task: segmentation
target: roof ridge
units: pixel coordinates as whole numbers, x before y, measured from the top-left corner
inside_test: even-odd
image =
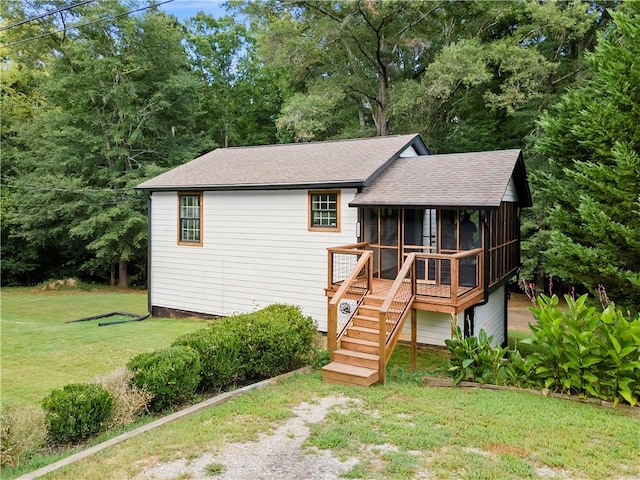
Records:
[[[364,137],[330,140],[326,140],[307,142],[297,142],[278,144],[256,145],[225,147],[219,147],[211,151],[222,150],[254,149],[272,147],[280,147],[299,146],[314,145],[336,143],[343,143],[359,141],[378,140],[405,137],[415,137],[420,134],[415,133],[410,134],[399,134],[383,136]]]

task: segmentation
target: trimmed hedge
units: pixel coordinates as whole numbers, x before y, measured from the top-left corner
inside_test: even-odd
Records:
[[[45,419],[49,436],[54,442],[69,442],[86,438],[99,432],[107,425],[112,416],[113,404],[113,396],[100,385],[84,383],[66,385],[61,389],[53,390],[48,396],[43,399],[42,405],[45,412]]]
[[[200,353],[202,365],[202,378],[201,389],[214,390],[238,381],[255,380],[271,377],[309,364],[312,358],[314,340],[317,329],[312,317],[304,316],[298,307],[279,304],[275,304],[261,310],[247,314],[229,317],[219,320],[199,331],[178,338],[173,345],[189,346]]]
[[[131,359],[127,364],[127,368],[133,372],[132,383],[139,388],[149,392],[153,397],[149,405],[152,410],[159,411],[188,399],[193,395],[201,380],[200,374],[201,366],[199,354],[195,350],[185,346],[174,346],[152,352],[139,354]]]

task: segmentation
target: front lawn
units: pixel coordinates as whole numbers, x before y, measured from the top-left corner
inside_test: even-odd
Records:
[[[291,408],[303,402],[314,402],[323,397],[336,396],[351,398],[347,409],[335,409],[322,421],[313,424],[305,447],[329,450],[333,456],[342,460],[357,458],[359,462],[345,474],[345,478],[390,479],[422,478],[439,479],[521,479],[550,478],[595,479],[613,478],[629,480],[640,476],[638,457],[640,449],[640,419],[616,410],[520,392],[454,388],[426,388],[415,382],[392,377],[386,386],[362,387],[345,387],[323,383],[318,372],[306,375],[298,375],[274,385],[242,395],[230,401],[151,431],[47,476],[51,480],[140,478],[146,467],[182,458],[187,466],[207,451],[214,455],[231,442],[253,442],[262,434],[271,435],[277,427],[293,415]],[[186,473],[174,472],[172,478],[195,478]],[[224,473],[225,464],[214,458],[213,463]],[[241,461],[253,462],[252,457]]]
[[[1,292],[1,382],[2,402],[39,404],[42,398],[52,390],[70,383],[86,382],[124,366],[129,359],[136,354],[168,346],[179,336],[202,328],[204,322],[195,320],[159,319],[150,318],[143,321],[102,327],[98,326],[99,320],[65,324],[69,320],[116,311],[144,314],[147,310],[147,292],[132,291],[128,292],[114,289],[50,291],[43,291],[32,288],[3,288]]]

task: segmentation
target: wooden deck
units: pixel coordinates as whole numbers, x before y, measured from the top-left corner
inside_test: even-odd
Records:
[[[418,283],[417,294],[412,306],[418,310],[442,312],[447,313],[458,313],[483,299],[483,291],[477,288],[458,286],[458,295],[456,303],[451,301],[450,294],[450,286],[427,284]],[[367,296],[373,300],[384,301],[393,284],[393,280],[380,279],[374,278],[372,282],[372,291]],[[327,288],[326,293],[327,297],[332,298],[334,291]]]

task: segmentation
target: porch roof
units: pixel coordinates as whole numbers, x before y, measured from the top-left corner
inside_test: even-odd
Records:
[[[221,190],[254,189],[322,188],[357,187],[367,185],[407,149],[413,146],[412,155],[429,153],[418,134],[404,135],[348,140],[248,147],[219,148],[147,181],[136,187],[143,190]]]
[[[481,208],[495,208],[499,207],[512,177],[520,206],[529,208],[532,203],[526,176],[526,171],[520,150],[503,150],[499,151],[430,155],[398,159],[375,180],[356,195],[350,205],[361,207],[388,206],[399,207],[448,208],[476,207]]]

